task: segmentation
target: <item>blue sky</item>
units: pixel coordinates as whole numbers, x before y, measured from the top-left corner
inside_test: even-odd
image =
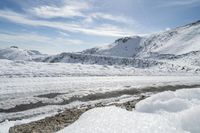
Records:
[[[97,46],[104,45],[111,43],[116,39],[125,36],[140,35],[144,35],[162,31],[171,28],[186,24],[200,19],[200,0],[0,0],[0,48],[5,48],[14,45],[27,49],[34,49],[39,50],[44,53],[54,54],[56,53],[78,51]]]

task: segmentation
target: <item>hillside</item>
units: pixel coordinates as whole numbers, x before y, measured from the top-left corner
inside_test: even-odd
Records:
[[[11,47],[4,49],[0,49],[0,59],[16,60],[32,61],[32,60],[43,56],[45,56],[38,51],[34,50],[29,50],[21,49],[16,46],[11,46]]]

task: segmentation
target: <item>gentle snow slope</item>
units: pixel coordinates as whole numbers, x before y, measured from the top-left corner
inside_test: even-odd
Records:
[[[90,110],[81,116],[78,121],[57,133],[106,133],[110,132],[117,133],[199,133],[200,129],[200,119],[198,119],[200,112],[200,89],[184,89],[173,92],[169,91],[157,94],[140,102],[136,106],[136,110],[130,112],[120,108],[114,107],[98,108]]]

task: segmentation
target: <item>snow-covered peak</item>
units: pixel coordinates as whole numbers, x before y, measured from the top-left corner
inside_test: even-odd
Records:
[[[110,56],[127,57],[131,57],[135,56],[135,52],[136,54],[139,48],[140,50],[140,43],[142,39],[142,37],[136,36],[132,37],[126,37],[118,39],[113,43],[109,45],[101,47],[97,47],[83,51],[84,54],[96,54]]]
[[[29,61],[33,59],[34,58],[36,58],[42,56],[42,55],[39,51],[33,50],[29,50],[21,49],[16,46],[11,46],[11,47],[3,49],[0,49],[0,59],[4,59],[15,60],[24,60]]]

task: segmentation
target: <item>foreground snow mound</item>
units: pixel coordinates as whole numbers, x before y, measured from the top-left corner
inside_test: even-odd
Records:
[[[90,110],[82,115],[75,123],[59,132],[60,133],[110,133],[108,132],[115,133],[200,133],[200,119],[198,119],[200,112],[200,88],[198,89],[191,89],[185,90],[187,89],[180,90],[173,92],[169,91],[157,94],[138,103],[135,110],[130,112],[120,108],[114,107],[97,108]]]
[[[200,88],[196,89],[191,89],[185,90],[187,89],[178,90],[174,92],[169,91],[157,94],[140,102],[136,105],[136,110],[140,112],[144,112],[153,114],[157,114],[161,115],[166,118],[177,126],[191,133],[199,133],[200,131],[200,119],[198,119],[198,118],[200,114]]]
[[[73,124],[65,129],[59,132],[60,133],[149,133],[147,132],[156,133],[187,133],[181,130],[174,128],[172,124],[160,115],[151,115],[144,113],[139,113],[135,111],[131,112],[125,110],[120,108],[114,107],[107,107],[103,108],[99,108],[93,109],[83,114],[78,121]]]
[[[200,89],[196,89],[188,90],[182,89],[184,90],[178,90],[174,92],[170,91],[168,91],[154,95],[140,102],[136,105],[136,110],[141,112],[152,113],[167,112],[180,112],[194,107],[198,105],[200,105]]]

